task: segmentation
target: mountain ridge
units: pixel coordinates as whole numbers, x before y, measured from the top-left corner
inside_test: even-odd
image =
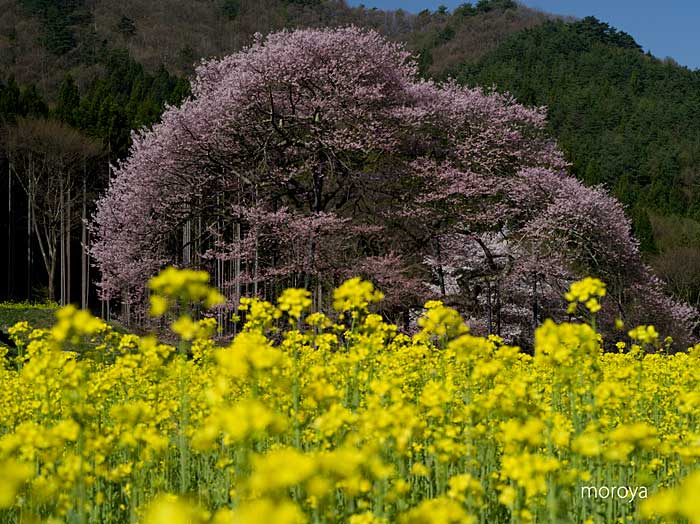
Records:
[[[0,68],[22,84],[37,84],[40,90],[49,94],[55,92],[66,73],[70,73],[81,87],[102,72],[101,57],[115,49],[123,48],[151,73],[163,65],[173,74],[189,75],[200,58],[229,54],[249,43],[254,32],[265,33],[283,28],[353,25],[372,28],[393,39],[406,42],[408,48],[421,56],[421,66],[425,73],[435,75],[462,62],[475,60],[496,47],[510,34],[541,23],[554,16],[515,4],[512,0],[482,0],[475,6],[465,4],[451,13],[445,10],[412,14],[405,11],[386,11],[348,6],[343,0],[259,0],[221,0],[213,1],[161,0],[154,2],[127,0],[117,3],[106,0],[0,0],[0,8],[4,14],[0,21]]]

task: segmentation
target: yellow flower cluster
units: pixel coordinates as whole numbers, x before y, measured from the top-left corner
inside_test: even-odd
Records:
[[[11,507],[15,501],[17,492],[21,485],[31,478],[32,474],[32,469],[30,465],[26,463],[19,462],[15,460],[5,460],[0,463],[0,509]]]
[[[606,296],[606,286],[600,279],[588,277],[584,279],[571,284],[570,290],[565,295],[566,300],[569,301],[569,306],[568,313],[572,314],[576,312],[577,303],[583,303],[590,313],[595,313],[599,311],[601,307],[598,299]]]
[[[151,292],[150,298],[151,308],[150,312],[153,316],[158,317],[166,313],[169,308],[176,304],[186,305],[192,303],[203,303],[205,307],[210,308],[225,303],[225,297],[208,285],[209,277],[208,272],[185,269],[177,269],[173,267],[168,267],[155,277],[150,280],[148,286]]]
[[[311,298],[311,293],[304,289],[289,288],[284,291],[279,298],[278,301],[280,311],[287,312],[291,319],[298,320],[304,311],[308,310],[312,303]]]
[[[107,326],[104,321],[93,316],[87,311],[78,309],[73,305],[69,305],[57,311],[57,321],[51,331],[52,337],[58,342],[69,340],[74,344],[78,344],[82,336],[92,336],[106,330]]]
[[[673,355],[636,352],[604,353],[600,336],[590,324],[545,322],[536,332],[533,357],[493,336],[484,338],[471,334],[457,312],[436,301],[427,304],[412,338],[368,310],[382,296],[370,283],[354,278],[335,291],[336,314],[311,312],[312,300],[307,291],[292,289],[281,295],[277,305],[255,299],[241,300],[244,328],[230,341],[215,340],[216,322],[184,314],[170,326],[180,339],[181,352],[151,336],[117,333],[101,321],[74,308],[62,309],[54,329],[37,331],[22,322],[11,331],[24,349],[19,356],[4,355],[0,372],[0,523],[41,522],[184,524],[341,524],[467,524],[700,522],[696,493],[700,490],[700,349]],[[186,302],[216,302],[216,294],[201,274],[168,270],[152,281],[151,290],[169,306]],[[613,493],[648,492],[648,499],[583,498],[581,486],[624,486]],[[568,300],[584,303],[604,295],[603,283],[590,279],[573,286]],[[642,344],[658,338],[652,327],[640,326],[629,335]]]
[[[361,280],[358,276],[345,282],[334,291],[333,296],[333,307],[340,312],[356,310],[365,311],[370,304],[381,301],[384,297],[383,293],[375,289],[371,282]]]
[[[658,342],[658,333],[653,326],[638,326],[628,332],[628,336],[632,339],[640,342],[643,344],[654,344]]]
[[[451,308],[444,306],[441,301],[428,301],[424,307],[426,311],[418,320],[418,325],[423,329],[417,336],[417,340],[426,341],[431,339],[445,341],[455,338],[468,332],[468,328],[457,311]]]
[[[700,471],[696,471],[687,477],[676,487],[662,490],[658,493],[643,502],[641,506],[641,514],[649,518],[656,518],[661,517],[675,521],[683,520],[693,524],[700,524]]]

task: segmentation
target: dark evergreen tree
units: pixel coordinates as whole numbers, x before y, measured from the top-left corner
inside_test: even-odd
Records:
[[[219,8],[222,14],[230,19],[234,19],[239,15],[241,6],[240,4],[240,0],[220,0],[219,4]]]
[[[67,75],[60,87],[56,107],[54,111],[56,118],[72,126],[76,126],[78,119],[78,112],[80,105],[80,95],[77,87],[71,75]]]
[[[38,91],[35,85],[32,84],[22,90],[19,103],[21,108],[21,114],[27,116],[40,117],[44,118],[48,116],[48,105]]]
[[[12,76],[5,85],[0,83],[0,119],[3,123],[14,122],[17,116],[25,116],[21,103],[21,91],[14,78]]]
[[[126,16],[122,16],[120,20],[117,25],[117,29],[120,33],[126,37],[131,37],[136,33],[136,29],[135,22],[130,18]]]

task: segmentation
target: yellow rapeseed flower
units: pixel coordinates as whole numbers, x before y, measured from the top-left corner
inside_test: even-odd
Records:
[[[355,310],[360,311],[365,311],[370,304],[378,302],[384,298],[384,294],[380,291],[376,290],[371,282],[362,280],[359,276],[345,282],[334,291],[333,296],[333,306],[335,310],[342,312]]]
[[[606,296],[606,286],[600,279],[588,277],[572,283],[569,291],[565,294],[565,298],[569,301],[569,306],[568,313],[573,314],[576,310],[577,303],[583,303],[588,310],[592,313],[598,312],[601,308],[598,299]]]
[[[308,310],[312,303],[311,298],[311,293],[304,289],[288,288],[282,293],[278,299],[278,306],[280,311],[287,312],[290,317],[290,320],[298,320],[304,311]]]
[[[161,316],[174,304],[202,303],[205,307],[210,308],[225,303],[225,297],[216,290],[209,286],[209,276],[207,272],[188,269],[180,269],[172,267],[168,267],[149,280],[148,287],[152,293],[150,300],[151,308],[150,313],[154,316]]]
[[[30,479],[33,473],[33,469],[31,465],[13,460],[8,460],[4,461],[0,461],[0,509],[11,507],[15,502],[16,495],[21,486]]]

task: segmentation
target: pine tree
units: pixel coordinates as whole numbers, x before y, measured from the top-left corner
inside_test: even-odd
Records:
[[[67,75],[60,87],[58,98],[54,112],[56,118],[72,126],[76,125],[78,121],[78,112],[80,105],[80,95],[77,87],[71,75]]]

